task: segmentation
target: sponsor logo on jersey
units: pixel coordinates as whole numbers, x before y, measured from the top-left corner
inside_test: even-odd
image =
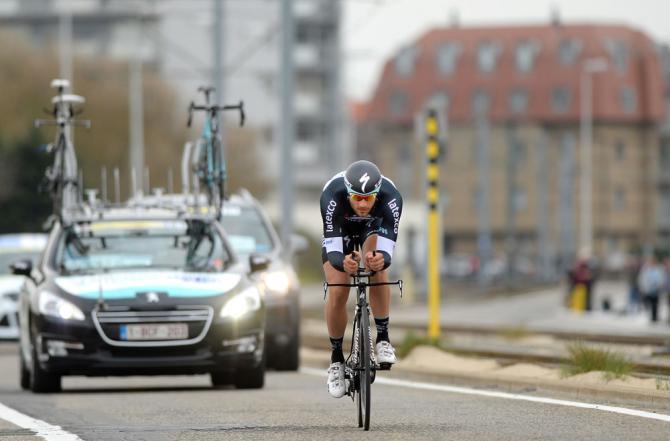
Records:
[[[400,208],[397,202],[396,203],[396,198],[395,198],[390,201],[387,204],[391,211],[394,219],[394,233],[398,235],[398,230],[400,214]]]
[[[337,206],[337,203],[333,200],[331,199],[326,209],[325,221],[326,225],[326,232],[333,232],[333,227],[332,223],[333,219],[333,214]]]

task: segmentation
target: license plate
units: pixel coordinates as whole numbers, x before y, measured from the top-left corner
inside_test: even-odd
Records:
[[[187,324],[179,323],[169,324],[120,325],[120,340],[171,340],[188,339],[188,328]]]

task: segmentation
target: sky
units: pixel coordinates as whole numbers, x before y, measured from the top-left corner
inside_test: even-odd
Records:
[[[656,41],[670,43],[670,0],[508,0],[504,1],[484,0],[347,0],[345,4],[342,40],[345,63],[344,89],[348,99],[361,100],[370,99],[385,63],[398,49],[410,44],[430,29],[448,25],[452,16],[456,15],[461,26],[496,24],[533,24],[549,22],[552,9],[557,10],[564,23],[576,22],[611,23],[628,25],[643,31]]]

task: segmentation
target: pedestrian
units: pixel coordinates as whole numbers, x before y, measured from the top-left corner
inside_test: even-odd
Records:
[[[636,313],[640,311],[642,306],[642,299],[638,282],[638,280],[642,264],[641,256],[637,254],[631,254],[629,257],[627,270],[629,286],[628,297],[627,312],[630,314]]]
[[[669,311],[667,320],[670,324],[670,255],[665,257],[664,261],[665,279],[665,285],[664,289],[667,301],[668,307],[668,311]]]
[[[665,269],[658,262],[656,256],[652,253],[646,257],[645,261],[641,268],[638,280],[639,287],[642,294],[645,305],[649,308],[651,322],[654,323],[658,321],[658,309],[659,297],[666,284],[666,280]]]
[[[570,304],[571,308],[580,311],[584,310],[588,311],[592,311],[592,296],[595,278],[595,273],[591,266],[589,259],[590,253],[586,248],[579,252],[577,261],[573,267],[568,273],[570,292]]]

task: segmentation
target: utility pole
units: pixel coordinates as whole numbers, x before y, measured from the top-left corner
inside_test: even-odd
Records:
[[[550,242],[549,239],[549,208],[548,199],[549,195],[548,182],[549,170],[547,156],[547,137],[545,127],[540,127],[539,139],[537,147],[537,199],[538,215],[537,224],[538,250],[540,258],[540,265],[541,269],[540,274],[543,281],[549,281],[552,274]]]
[[[507,129],[508,152],[507,157],[507,228],[506,249],[508,269],[507,270],[507,277],[509,282],[513,282],[515,278],[517,246],[516,227],[517,198],[518,196],[516,178],[517,172],[519,143],[516,131],[517,127],[515,122],[509,122]]]
[[[137,191],[143,187],[141,180],[143,175],[145,158],[144,157],[143,108],[143,80],[142,51],[142,26],[141,17],[135,22],[136,42],[135,52],[131,57],[129,65],[129,102],[130,154],[130,162],[131,188],[130,195],[134,196]],[[135,173],[135,178],[131,177]]]
[[[215,18],[214,22],[213,43],[213,57],[214,61],[213,78],[213,85],[215,88],[215,103],[223,106],[225,97],[223,65],[224,61],[225,41],[223,21],[224,8],[223,7],[223,0],[213,0],[214,4],[214,14]],[[220,133],[223,138],[223,124],[220,124]]]
[[[479,273],[478,278],[480,285],[484,285],[489,284],[484,271],[491,256],[491,250],[492,246],[490,220],[490,198],[489,194],[490,182],[490,151],[489,123],[487,114],[488,108],[488,99],[483,96],[479,99],[475,100],[477,153],[478,182],[476,196],[476,209],[478,221],[478,234],[477,245],[479,260]]]
[[[282,220],[281,237],[286,256],[291,256],[291,236],[293,232],[294,188],[293,171],[293,147],[295,131],[294,104],[294,83],[295,79],[294,52],[295,25],[294,21],[293,0],[282,0],[281,5],[282,28],[281,51],[281,131],[281,168],[280,172],[281,186],[281,212]]]
[[[74,90],[73,65],[73,17],[71,12],[67,11],[60,12],[59,21],[59,56],[60,78],[69,80],[70,84],[70,90]]]
[[[566,269],[568,264],[572,261],[575,252],[574,245],[574,205],[573,198],[575,187],[574,183],[575,173],[575,138],[573,133],[564,132],[560,141],[560,174],[559,178],[560,206],[559,221],[560,219],[560,232],[561,254],[563,266],[562,270]]]

